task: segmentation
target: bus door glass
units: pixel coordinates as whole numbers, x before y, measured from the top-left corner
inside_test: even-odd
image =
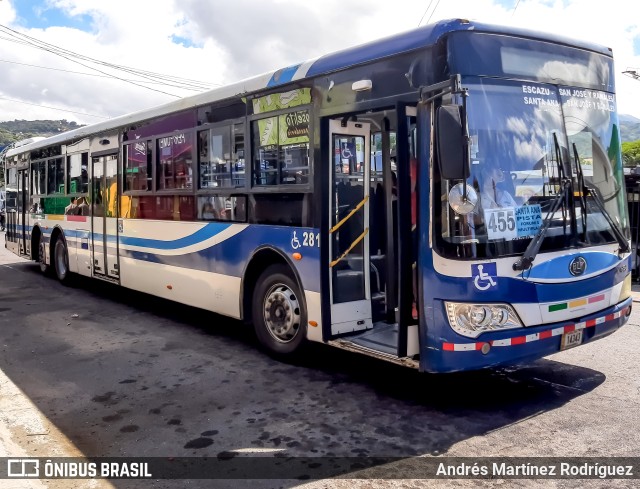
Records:
[[[330,120],[330,154],[333,163],[329,165],[331,190],[330,205],[330,230],[329,251],[331,275],[331,309],[332,335],[372,328],[370,279],[369,226],[370,132],[369,124],[350,121],[343,124],[341,120]]]
[[[117,279],[119,275],[118,252],[117,203],[117,155],[113,154],[92,159],[92,253],[93,271],[94,275],[111,277]]]
[[[27,254],[27,243],[28,209],[28,169],[18,171],[18,196],[17,200],[18,222],[18,231],[20,254]]]

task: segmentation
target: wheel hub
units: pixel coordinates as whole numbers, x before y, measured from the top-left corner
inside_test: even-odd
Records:
[[[292,290],[287,286],[283,284],[276,284],[270,288],[265,297],[264,304],[264,317],[265,323],[269,332],[273,338],[280,342],[285,343],[292,341],[297,334],[300,328],[300,306],[297,298]]]

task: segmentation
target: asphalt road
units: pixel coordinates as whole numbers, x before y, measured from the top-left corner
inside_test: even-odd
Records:
[[[628,325],[603,340],[542,359],[530,365],[468,373],[433,376],[322,345],[312,345],[301,359],[283,364],[260,351],[251,329],[236,321],[103,283],[79,278],[70,288],[40,274],[37,265],[5,258],[5,264],[0,266],[0,368],[77,452],[86,456],[137,457],[222,457],[230,453],[270,453],[288,456],[368,457],[461,456],[632,456],[640,454],[639,308],[634,309]],[[113,487],[218,487],[210,481],[114,481]],[[379,481],[364,482],[360,487],[424,487],[424,481]],[[292,487],[302,484],[298,481],[262,481],[253,487]],[[313,487],[353,487],[352,481],[309,482]],[[544,487],[579,487],[572,481],[545,481]],[[31,442],[26,434],[15,431],[12,440],[21,446]],[[477,488],[479,481],[457,481],[454,485]],[[247,487],[247,481],[227,482],[224,486]],[[617,486],[633,487],[632,481],[618,481]]]

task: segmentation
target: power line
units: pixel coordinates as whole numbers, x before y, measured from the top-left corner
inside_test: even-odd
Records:
[[[7,33],[12,36],[17,35],[26,37],[27,39],[31,39],[36,42],[26,41],[33,46],[61,57],[85,67],[119,80],[141,87],[177,98],[179,98],[179,96],[165,91],[141,85],[135,82],[126,81],[120,77],[107,73],[101,70],[87,65],[63,53],[68,51],[53,46],[52,50],[47,43],[38,40],[12,30],[4,26],[0,26],[0,27],[11,32]],[[76,57],[80,58],[82,57],[72,53]]]
[[[421,25],[423,20],[426,15],[426,14],[430,8],[433,1],[434,0],[430,0],[429,4],[425,10],[418,24],[418,28]]]
[[[111,76],[96,74],[92,73],[80,72],[58,68],[48,67],[25,63],[18,62],[9,60],[0,59],[0,63],[1,62],[31,67],[73,74],[81,75],[104,78],[112,78]],[[166,83],[161,82],[145,81],[137,80],[141,83],[156,84],[165,85]],[[170,85],[187,90],[196,91],[200,91],[197,89],[188,87],[184,87],[177,85]]]
[[[62,111],[76,114],[105,119],[109,119],[109,117],[92,114],[76,111],[66,109],[59,107],[46,106],[40,104],[27,102],[19,100],[4,97],[0,97],[0,100],[4,100],[23,104],[41,107],[44,108]]]
[[[178,81],[198,86],[204,88],[209,88],[211,84],[199,81],[173,76],[141,70],[121,65],[106,62],[53,45],[14,30],[1,24],[0,27],[10,32],[4,32],[14,38],[16,42],[29,45],[33,47],[57,54],[64,54],[74,56],[82,60],[105,66],[111,68],[128,72],[142,76],[149,76],[164,80]]]
[[[437,10],[438,6],[439,6],[440,0],[438,0],[428,19],[427,21],[427,25],[428,24],[436,10]]]
[[[108,77],[175,97],[179,96],[143,85],[139,83],[153,83],[185,89],[199,91],[206,90],[211,88],[211,84],[179,77],[160,74],[106,62],[70,51],[37,39],[16,31],[3,25],[0,25],[0,32],[11,37],[0,37],[2,39],[39,49],[64,58],[70,61],[81,65],[88,69],[98,72]],[[129,80],[103,71],[94,67],[89,66],[79,61],[80,60],[103,66],[108,68],[133,74],[139,77],[145,78],[148,80]]]
[[[517,8],[519,6],[520,0],[517,0],[516,5],[515,5],[513,10],[512,13],[512,18],[513,16],[514,15]]]

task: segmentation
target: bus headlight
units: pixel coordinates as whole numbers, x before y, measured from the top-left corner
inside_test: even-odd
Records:
[[[504,330],[521,327],[523,326],[514,309],[509,304],[473,304],[465,303],[445,302],[449,323],[453,330],[464,336],[475,338],[484,332]]]

